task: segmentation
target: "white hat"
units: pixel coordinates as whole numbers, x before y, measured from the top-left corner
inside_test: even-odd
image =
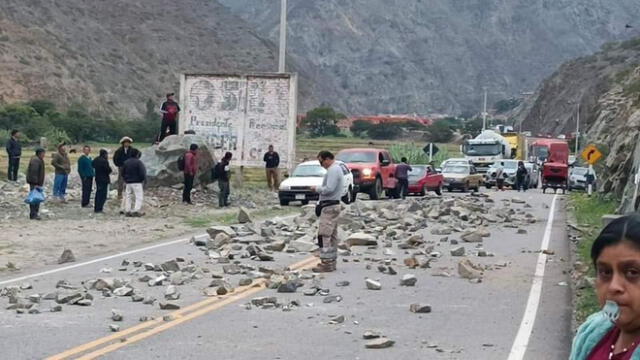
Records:
[[[126,136],[122,138],[119,143],[122,144],[124,144],[122,143],[129,141],[127,142],[133,143],[133,140],[129,137]]]

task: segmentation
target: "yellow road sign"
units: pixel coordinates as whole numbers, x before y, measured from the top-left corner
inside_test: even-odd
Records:
[[[584,149],[582,153],[582,157],[588,164],[593,165],[600,159],[603,155],[597,148],[595,145],[591,144]]]

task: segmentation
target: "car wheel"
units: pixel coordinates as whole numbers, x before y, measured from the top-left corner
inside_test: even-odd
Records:
[[[443,187],[441,183],[440,185],[439,183],[438,188],[436,188],[435,193],[439,196],[443,195],[442,194]]]
[[[487,189],[491,189],[492,185],[493,184],[487,183],[485,183],[486,190]]]
[[[466,183],[465,184],[462,189],[462,192],[466,192],[465,193],[469,191],[469,184],[468,182]]]
[[[346,204],[351,204],[353,201],[353,192],[351,187],[350,186],[346,194],[342,197],[342,201]]]
[[[380,178],[376,178],[374,185],[369,192],[369,193],[371,200],[378,200],[381,198],[383,189],[382,186],[382,182]]]
[[[452,192],[453,188],[452,190],[452,187],[447,187],[447,191],[450,192]]]
[[[307,205],[309,204],[309,200],[302,200],[301,203],[303,205]]]
[[[283,206],[287,206],[289,205],[289,201],[281,199],[280,200],[280,205]]]

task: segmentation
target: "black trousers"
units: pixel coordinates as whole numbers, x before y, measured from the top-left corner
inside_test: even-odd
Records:
[[[523,190],[521,191],[526,191],[527,189],[528,188],[526,183],[525,182],[525,178],[516,178],[516,187],[518,191]]]
[[[29,204],[30,210],[30,219],[33,219],[37,217],[39,212],[40,204]],[[30,188],[30,192],[31,191],[38,185],[30,184],[29,184]]]
[[[92,194],[93,181],[94,177],[83,177],[82,179],[81,177],[82,183],[82,195],[81,206],[84,207],[88,206],[90,202],[91,192]]]
[[[159,141],[160,143],[167,136],[171,135],[175,135],[177,132],[177,125],[176,121],[169,122],[169,121],[162,120],[160,132]],[[168,129],[169,133],[167,135],[167,131]]]
[[[193,187],[194,180],[194,176],[192,175],[184,174],[184,184],[182,200],[185,202],[191,203],[191,191]]]
[[[94,211],[97,212],[102,212],[107,198],[108,188],[109,183],[100,183],[96,182],[96,193],[94,203]]]
[[[20,158],[18,157],[10,157],[8,161],[8,180],[13,181],[17,181],[20,162]]]
[[[408,194],[408,188],[409,186],[408,179],[402,179],[398,178],[399,190],[399,195],[404,199]]]
[[[231,182],[227,181],[218,180],[219,191],[218,195],[219,207],[223,207],[231,205],[229,203],[230,187],[230,183]]]

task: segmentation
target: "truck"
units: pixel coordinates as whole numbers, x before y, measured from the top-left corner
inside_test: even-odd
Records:
[[[353,175],[353,180],[358,192],[367,193],[373,201],[383,198],[383,192],[388,197],[396,198],[399,197],[398,184],[395,174],[397,165],[388,151],[383,149],[367,148],[351,148],[342,150],[336,155],[336,159],[344,162],[351,171]]]
[[[466,159],[470,160],[475,166],[478,172],[485,174],[491,165],[498,161],[506,159],[511,159],[511,145],[503,136],[492,130],[485,130],[476,137],[477,138],[465,140],[461,148],[462,153],[464,154]]]
[[[506,132],[501,134],[509,143],[511,147],[511,154],[510,158],[518,160],[524,160],[523,161],[527,159],[527,155],[526,136],[523,134],[515,132]]]
[[[554,192],[558,189],[562,189],[563,195],[569,188],[569,147],[567,142],[560,139],[538,139],[531,144],[532,152],[532,156],[535,156],[537,161],[542,163],[542,189],[544,194],[547,188],[553,188]]]

